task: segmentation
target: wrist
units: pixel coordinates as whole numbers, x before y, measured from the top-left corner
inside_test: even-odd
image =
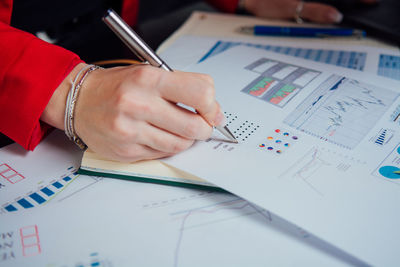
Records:
[[[54,127],[59,129],[64,130],[64,122],[66,101],[68,93],[71,87],[71,82],[76,76],[84,66],[88,65],[84,63],[79,63],[64,79],[56,89],[42,114],[40,120]]]

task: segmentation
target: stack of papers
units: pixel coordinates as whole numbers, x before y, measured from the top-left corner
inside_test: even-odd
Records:
[[[196,143],[192,148],[176,156],[160,161],[126,164],[108,161],[89,151],[83,155],[67,140],[62,132],[56,131],[33,152],[27,152],[16,144],[0,149],[0,212],[2,244],[1,266],[263,266],[321,265],[325,266],[358,265],[397,266],[400,261],[396,248],[400,245],[400,215],[397,206],[400,201],[400,145],[400,71],[394,63],[400,55],[388,50],[363,47],[343,47],[304,45],[268,41],[255,43],[242,40],[185,36],[164,51],[161,57],[174,68],[211,74],[215,81],[217,96],[228,120],[228,126],[239,140],[239,144],[227,144],[211,140]],[[82,169],[103,176],[162,183],[200,186],[201,190],[82,175]],[[227,191],[215,191],[216,187]]]

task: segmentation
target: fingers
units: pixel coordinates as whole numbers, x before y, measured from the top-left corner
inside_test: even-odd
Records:
[[[299,14],[301,18],[314,22],[319,23],[339,23],[343,20],[343,15],[335,8],[331,6],[323,4],[310,2],[306,2],[305,4],[304,2],[303,8],[300,14]]]
[[[167,157],[172,155],[172,154],[160,151],[146,146],[135,144],[130,150],[128,153],[116,153],[110,154],[110,150],[106,152],[107,157],[113,160],[119,161],[122,162],[135,162],[145,160],[149,160],[162,158]],[[98,153],[101,154],[103,153]]]
[[[163,98],[174,103],[182,103],[195,109],[210,125],[214,126],[219,125],[223,122],[224,118],[219,105],[215,99],[215,92],[213,80],[210,76],[202,74],[187,73],[181,72],[175,72],[173,73],[166,73],[162,75],[161,82],[164,85],[160,91]]]
[[[184,109],[180,107],[175,104],[165,101],[160,100],[158,103],[153,105],[152,111],[143,115],[145,116],[144,120],[157,127],[174,134],[187,139],[198,140],[206,140],[211,136],[212,132],[212,128],[206,120],[202,117],[188,110]]]
[[[121,124],[113,128],[118,140],[117,145],[112,148],[113,153],[116,158],[122,159],[125,161],[133,161],[163,157],[178,153],[188,148],[193,144],[194,140],[180,137],[153,126],[143,121],[136,121],[128,118],[124,118],[117,123]]]
[[[155,150],[157,150],[167,154],[172,155],[183,151],[190,147],[194,143],[194,139],[186,139],[173,134],[171,134],[163,130],[156,127],[150,125],[146,125],[143,130],[142,133],[137,141]]]

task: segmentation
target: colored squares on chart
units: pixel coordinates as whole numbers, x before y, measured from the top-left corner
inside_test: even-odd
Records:
[[[297,135],[290,133],[290,132],[283,129],[277,128],[270,132],[270,134],[265,137],[265,139],[260,142],[258,146],[259,148],[266,151],[275,153],[275,154],[279,155],[285,152],[297,142],[299,138]]]

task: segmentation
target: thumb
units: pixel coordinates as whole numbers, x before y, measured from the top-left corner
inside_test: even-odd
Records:
[[[343,20],[343,15],[335,8],[331,6],[323,4],[309,2],[311,3],[304,3],[303,9],[302,10],[299,15],[303,19],[318,23],[339,23]]]

